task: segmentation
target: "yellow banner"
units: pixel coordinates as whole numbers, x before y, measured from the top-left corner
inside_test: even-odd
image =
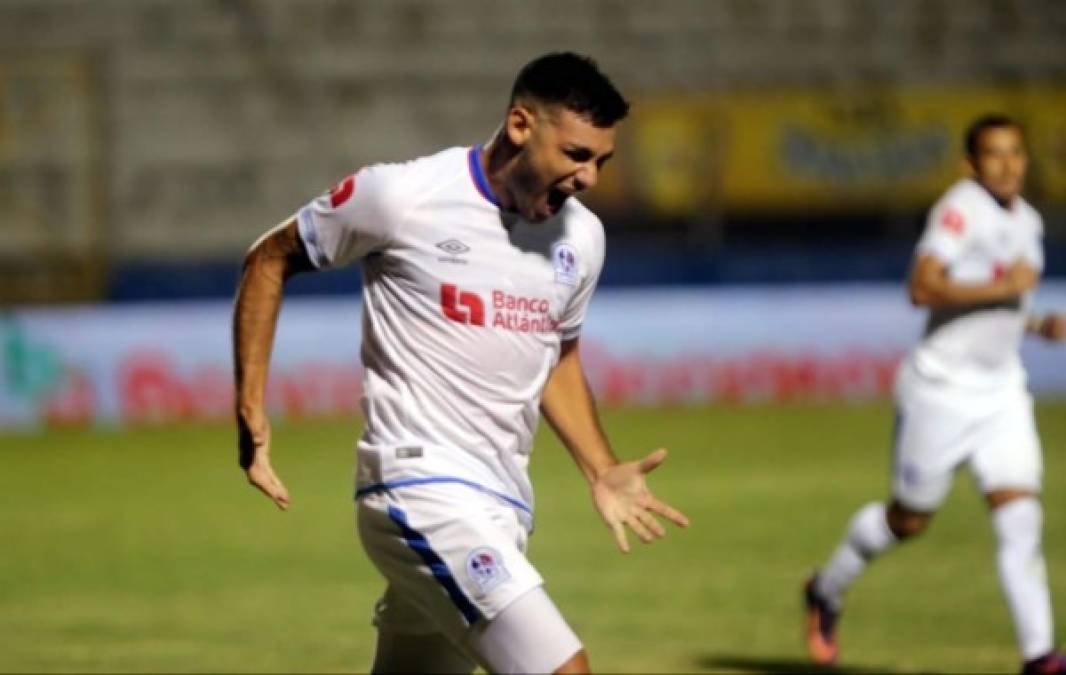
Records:
[[[1018,118],[1026,127],[1032,160],[1027,194],[1037,203],[1066,203],[1066,88],[882,88],[850,90],[798,90],[727,92],[714,95],[667,97],[635,102],[632,117],[623,128],[619,166],[607,171],[596,201],[615,207],[641,206],[665,216],[684,216],[725,209],[749,212],[880,210],[925,208],[962,173],[962,135],[972,120],[986,112],[1002,112]]]

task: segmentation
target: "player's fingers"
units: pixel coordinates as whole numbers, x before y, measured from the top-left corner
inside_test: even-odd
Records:
[[[637,516],[630,516],[625,522],[634,532],[639,537],[643,543],[649,543],[654,540],[654,538],[651,532]]]
[[[291,502],[289,494],[285,486],[278,480],[276,479],[276,484],[273,491],[272,498],[276,505],[282,510],[287,510]]]
[[[638,511],[636,516],[643,525],[648,529],[655,539],[662,538],[666,533],[665,529],[652,514],[646,511]]]
[[[689,519],[684,514],[654,497],[650,497],[647,501],[646,506],[647,509],[664,517],[681,527],[688,527],[690,523]]]
[[[646,474],[652,471],[664,462],[668,454],[666,448],[658,448],[643,459],[640,462],[639,466],[641,473]]]
[[[250,483],[262,492],[276,504],[280,509],[285,510],[290,504],[290,498],[286,489],[270,467],[254,466],[248,470],[248,478]]]
[[[624,526],[621,522],[613,522],[611,525],[617,545],[623,553],[629,553],[630,550]]]

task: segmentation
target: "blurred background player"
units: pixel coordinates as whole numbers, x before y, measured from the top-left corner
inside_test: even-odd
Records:
[[[966,160],[972,176],[955,183],[933,207],[918,247],[908,287],[913,304],[929,308],[924,336],[899,369],[896,388],[897,416],[894,434],[893,493],[889,505],[877,502],[862,507],[853,518],[841,545],[805,587],[808,649],[817,663],[833,663],[839,651],[836,630],[844,595],[873,559],[924,530],[948,493],[956,467],[968,464],[987,502],[998,542],[997,561],[1001,583],[1013,618],[1026,673],[1066,673],[1066,657],[1053,649],[1052,612],[1041,545],[1043,513],[1039,498],[1042,470],[1041,450],[1019,350],[1026,332],[1054,341],[1063,341],[1066,323],[1060,314],[1030,314],[1031,296],[1043,268],[1042,217],[1020,196],[1029,161],[1022,129],[1013,118],[990,114],[974,121],[965,134]]]
[[[525,556],[527,535],[532,531],[533,497],[527,467],[540,408],[588,480],[594,502],[624,552],[628,526],[646,543],[665,534],[654,513],[685,526],[685,517],[650,494],[643,478],[666,458],[661,448],[639,462],[619,463],[602,432],[580,360],[577,337],[604,260],[604,233],[599,220],[572,196],[596,184],[601,168],[614,152],[615,127],[629,106],[591,60],[571,53],[553,53],[532,61],[518,74],[503,125],[484,147],[454,148],[403,164],[375,165],[362,169],[258,241],[247,256],[234,319],[241,463],[251,482],[284,509],[291,501],[270,463],[270,430],[263,404],[268,361],[285,279],[295,272],[363,262],[365,429],[358,447],[357,494],[360,541],[389,584],[374,616],[379,633],[374,672],[470,672],[478,664],[492,672],[586,672],[589,664],[582,645],[542,588],[542,579]]]

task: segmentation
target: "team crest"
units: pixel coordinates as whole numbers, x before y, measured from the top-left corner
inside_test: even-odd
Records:
[[[466,562],[466,570],[469,577],[476,585],[482,594],[487,593],[509,579],[510,575],[505,566],[502,557],[495,549],[488,547],[480,547],[472,551],[469,555]]]
[[[552,250],[552,260],[555,273],[555,282],[570,286],[575,286],[578,282],[578,260],[575,248],[571,245],[567,243],[559,243],[554,246]]]

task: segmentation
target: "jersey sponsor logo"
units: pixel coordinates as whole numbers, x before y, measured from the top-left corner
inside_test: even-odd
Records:
[[[332,208],[336,209],[345,203],[352,195],[354,191],[355,180],[355,176],[351,175],[331,189],[330,193],[330,200]]]
[[[473,292],[460,291],[455,284],[441,284],[441,304],[444,315],[450,320],[469,325],[484,326],[484,305],[480,297]]]
[[[550,333],[558,330],[558,322],[553,319],[550,312],[551,307],[548,299],[531,296],[523,296],[515,295],[499,290],[493,290],[492,295],[492,305],[494,312],[492,327],[510,331],[526,333]]]
[[[524,333],[548,333],[558,331],[559,323],[551,316],[551,304],[549,299],[535,296],[516,295],[500,290],[491,290],[492,328]],[[451,320],[465,325],[486,326],[485,301],[475,292],[463,291],[454,284],[443,283],[441,287],[441,306],[444,316]]]
[[[490,547],[480,547],[471,551],[467,558],[466,565],[466,571],[469,578],[477,587],[483,595],[489,592],[511,578],[500,553]]]
[[[576,249],[570,244],[563,242],[555,245],[552,250],[552,260],[555,273],[555,282],[570,286],[574,286],[578,283],[577,262],[577,256]]]
[[[965,231],[966,226],[965,221],[961,213],[957,210],[953,208],[948,208],[941,217],[941,225],[950,233],[957,236],[961,236]]]

